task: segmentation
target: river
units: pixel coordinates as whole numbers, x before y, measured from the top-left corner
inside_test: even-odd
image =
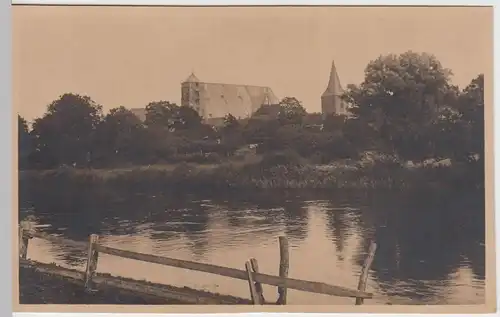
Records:
[[[278,274],[279,258],[278,236],[287,235],[290,246],[290,277],[356,288],[362,264],[371,241],[376,240],[378,247],[366,290],[376,295],[366,304],[483,304],[485,299],[484,203],[479,199],[460,195],[450,199],[435,199],[430,202],[428,197],[421,197],[414,200],[403,200],[400,193],[356,193],[350,192],[318,193],[277,193],[210,195],[175,195],[158,192],[95,192],[90,189],[80,193],[61,189],[47,188],[40,192],[20,193],[20,219],[30,216],[40,230],[79,241],[86,241],[91,233],[98,233],[102,244],[128,250],[243,269],[245,261],[256,257],[261,273]],[[196,288],[243,297],[249,297],[247,282],[208,274],[114,257],[102,254],[99,259],[98,271],[127,277]],[[60,245],[37,239],[31,239],[27,257],[42,262],[54,262],[63,266],[84,269],[85,253]],[[288,304],[353,304],[355,300],[288,290]],[[264,295],[268,301],[277,298],[277,288],[265,285]]]

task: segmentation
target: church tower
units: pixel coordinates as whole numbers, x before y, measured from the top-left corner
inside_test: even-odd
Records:
[[[181,100],[181,106],[188,106],[194,108],[198,112],[200,116],[204,117],[205,113],[204,109],[200,103],[200,82],[198,78],[192,73],[181,85],[181,95],[182,93]]]
[[[347,115],[347,110],[345,106],[345,103],[341,100],[341,96],[343,92],[337,72],[334,61],[332,63],[328,85],[325,91],[321,97],[321,106],[323,118],[331,114],[343,115]]]

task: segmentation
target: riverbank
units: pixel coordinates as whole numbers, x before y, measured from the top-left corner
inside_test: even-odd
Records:
[[[120,285],[129,283],[139,290],[132,291],[110,285],[106,282],[101,282],[91,294],[84,291],[82,273],[73,269],[63,268],[57,265],[23,260],[19,267],[19,304],[109,304],[148,305],[171,305],[194,304],[250,304],[250,300],[242,298],[183,287],[178,287],[150,282],[143,280],[138,280],[101,273],[97,273],[94,279],[99,278],[115,281]],[[154,292],[151,295],[151,289],[169,294],[167,297],[161,296]]]
[[[116,288],[108,286],[104,287],[100,287],[96,293],[91,294],[84,292],[82,285],[61,277],[40,272],[32,267],[20,267],[19,274],[19,300],[20,304],[110,304],[121,305],[125,304],[140,305],[152,305],[179,304],[172,301],[167,303],[164,299],[155,298],[151,296],[146,297],[135,294]]]
[[[210,189],[216,191],[232,189],[389,189],[398,189],[427,188],[437,190],[445,190],[450,187],[465,187],[470,186],[463,167],[457,166],[442,166],[410,167],[390,162],[377,162],[372,164],[364,165],[358,163],[323,165],[304,164],[295,162],[280,161],[280,158],[273,158],[267,161],[248,164],[231,162],[217,165],[188,164],[184,163],[111,169],[81,169],[65,167],[53,170],[37,171],[20,171],[20,181],[32,184],[46,185],[51,183],[66,184],[72,184],[76,186],[115,186],[131,188],[138,187],[145,189],[161,187],[166,190],[171,189],[177,190],[184,189],[191,191]]]

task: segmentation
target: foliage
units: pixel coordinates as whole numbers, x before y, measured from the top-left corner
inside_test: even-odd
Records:
[[[172,127],[176,130],[187,130],[200,128],[202,124],[202,119],[196,110],[190,107],[186,106],[182,106],[175,109],[177,110],[174,116],[173,125]]]
[[[410,52],[397,55],[381,56],[367,64],[363,81],[358,85],[349,85],[342,98],[349,104],[349,116],[329,115],[325,117],[318,113],[308,114],[300,101],[288,95],[275,105],[263,105],[251,117],[239,120],[230,114],[226,115],[222,128],[208,125],[193,108],[182,106],[163,100],[151,102],[145,106],[145,122],[123,107],[113,108],[103,118],[102,107],[88,97],[68,93],[51,103],[42,117],[35,119],[30,132],[25,120],[19,116],[19,165],[21,169],[47,169],[70,165],[77,167],[110,168],[139,165],[144,166],[187,162],[195,164],[220,164],[221,179],[216,180],[216,184],[238,184],[237,177],[244,177],[241,181],[250,184],[262,181],[268,186],[275,186],[279,178],[299,177],[298,184],[304,184],[304,168],[320,164],[332,165],[347,160],[363,162],[364,153],[375,152],[392,159],[387,164],[380,161],[371,169],[363,167],[363,175],[358,175],[364,182],[366,177],[379,178],[395,186],[389,172],[404,175],[403,168],[408,161],[420,166],[426,160],[449,160],[454,170],[453,182],[484,187],[484,75],[478,75],[463,91],[451,84],[451,71],[443,67],[434,55]],[[243,160],[255,162],[237,173],[227,166]],[[213,176],[204,172],[197,176],[201,184],[211,184]],[[222,175],[233,179],[226,183]],[[453,178],[442,178],[451,182]]]
[[[280,125],[278,119],[266,118],[264,119],[250,118],[247,123],[242,129],[242,133],[245,144],[253,144],[265,142],[273,138]]]
[[[473,80],[464,90],[459,99],[459,103],[458,110],[460,114],[460,120],[464,129],[463,134],[465,151],[465,158],[467,161],[474,160],[473,155],[480,155],[480,157],[484,159],[484,75],[481,74]]]
[[[237,119],[231,114],[229,114],[224,117],[224,132],[228,133],[229,134],[235,132],[239,130],[241,126]]]
[[[281,100],[279,104],[280,108],[279,117],[281,124],[302,124],[303,120],[306,115],[306,111],[301,102],[296,99],[297,98],[291,97],[286,97]]]
[[[145,125],[149,127],[159,127],[169,129],[172,127],[174,119],[175,114],[178,107],[176,104],[165,101],[154,101],[145,106]]]
[[[331,114],[326,116],[323,122],[323,130],[333,132],[342,130],[345,124],[347,119],[345,115],[333,115]]]
[[[281,166],[279,165],[288,166],[298,166],[302,165],[301,158],[297,153],[289,149],[284,151],[271,153],[264,155],[262,160],[259,164],[260,167],[266,169],[276,166]]]
[[[129,162],[137,164],[141,162],[140,155],[145,152],[141,152],[148,149],[144,147],[146,139],[145,128],[139,118],[130,111],[123,107],[110,109],[110,113],[106,115],[103,120],[96,128],[94,148],[95,147],[94,160],[97,164],[108,165],[117,165]]]
[[[451,71],[443,67],[434,55],[426,54],[420,54],[409,51],[398,56],[394,55],[381,56],[368,64],[365,70],[365,79],[359,86],[349,85],[346,93],[343,97],[350,106],[350,112],[364,124],[368,126],[367,129],[374,138],[381,141],[379,145],[384,147],[384,150],[396,153],[404,160],[422,160],[432,157],[432,136],[428,132],[438,119],[439,113],[442,108],[453,105],[456,89],[450,83]]]
[[[260,118],[265,117],[271,119],[277,119],[279,116],[281,109],[281,105],[277,104],[279,105],[263,105],[256,110],[252,115],[251,117],[253,118],[262,117]]]
[[[28,164],[29,157],[33,150],[33,141],[30,136],[29,131],[28,125],[25,119],[19,115],[18,116],[18,165],[20,169],[25,168]]]
[[[81,96],[77,94],[65,94],[53,102],[47,107],[47,111],[43,117],[34,120],[33,127],[31,134],[35,140],[37,152],[35,153],[34,162],[36,166],[44,167],[64,164],[73,165],[86,165],[90,162],[95,129],[100,122],[102,115],[102,106],[96,103],[89,96]]]

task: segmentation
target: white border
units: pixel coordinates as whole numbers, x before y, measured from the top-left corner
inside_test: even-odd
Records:
[[[10,149],[12,149],[12,122],[8,119],[13,118],[12,112],[11,65],[11,17],[9,0],[0,0],[0,55],[0,106],[2,117],[6,122],[0,125],[0,139],[2,151],[0,168],[4,170],[2,180],[3,184],[0,193],[0,214],[1,218],[0,241],[8,255],[12,246],[10,239],[11,235],[11,212],[12,208],[11,201],[12,194],[11,189],[12,166]],[[309,1],[289,0],[277,0],[273,1],[257,0],[250,1],[224,0],[213,1],[205,0],[188,0],[182,1],[164,0],[51,0],[13,0],[11,4],[64,5],[398,5],[402,6],[415,5],[494,5],[495,1],[431,1],[407,2],[394,0],[382,2],[368,0],[347,2],[328,0],[313,0]],[[0,285],[6,292],[0,298],[0,316],[9,316],[3,312],[12,312],[11,261],[2,261],[2,276]],[[65,316],[70,317],[84,316],[101,317],[114,317],[122,314],[80,313],[13,313],[14,316],[25,317],[56,316],[61,317]],[[494,148],[499,148],[500,143],[496,127],[494,127]],[[494,67],[494,77],[498,78],[499,67],[495,62]],[[494,96],[497,96],[498,88],[498,79],[494,83]],[[138,314],[126,314],[130,317],[148,316],[152,314]],[[497,272],[499,272],[500,260],[497,252],[496,256]],[[498,232],[500,217],[496,215],[496,232]],[[204,314],[208,316],[214,315],[221,316],[229,316],[233,314]],[[495,38],[498,33],[498,26],[495,22],[494,30]],[[495,180],[498,178],[500,171],[495,167]],[[495,185],[495,200],[500,189]],[[497,233],[496,238],[496,244],[500,246],[500,240]],[[269,317],[280,315],[276,313],[266,313]],[[342,314],[316,314],[326,316],[333,316]],[[265,313],[256,314],[247,313],[246,316],[261,315]],[[365,316],[362,314],[350,314],[354,317]],[[500,299],[497,297],[497,307],[500,307]],[[497,165],[498,155],[495,155],[495,166]],[[497,117],[497,111],[494,111],[494,122]],[[391,316],[388,314],[375,314],[379,316]],[[498,15],[496,9],[494,15],[496,21]],[[496,41],[493,48],[498,52]],[[487,314],[483,316],[496,316],[497,314]],[[167,316],[167,314],[154,314],[158,316]],[[497,290],[499,290],[499,284],[497,279]],[[430,316],[440,316],[436,314]]]
[[[6,316],[6,313],[12,311],[12,280],[11,276],[12,268],[12,262],[10,258],[12,247],[11,239],[12,193],[12,157],[11,152],[12,148],[12,102],[11,96],[12,92],[11,85],[11,17],[8,0],[0,0],[0,105],[1,117],[5,122],[0,127],[0,145],[3,150],[0,154],[0,174],[4,176],[1,178],[0,201],[0,240],[4,254],[8,254],[9,260],[5,259],[1,262],[1,269],[0,271],[2,275],[0,279],[4,283],[0,283],[1,292],[0,303],[0,316]]]
[[[185,0],[183,1],[175,0],[89,0],[13,0],[11,4],[33,4],[56,5],[138,5],[142,6],[157,5],[268,5],[336,5],[391,5],[406,6],[443,5],[484,5],[494,5],[496,1],[476,1],[472,2],[463,0],[459,1],[434,1],[430,0],[424,1],[399,1],[395,0],[382,2],[373,0],[351,1],[315,0],[308,1],[300,0],[276,0],[272,1],[260,0],[243,1],[233,0]]]

